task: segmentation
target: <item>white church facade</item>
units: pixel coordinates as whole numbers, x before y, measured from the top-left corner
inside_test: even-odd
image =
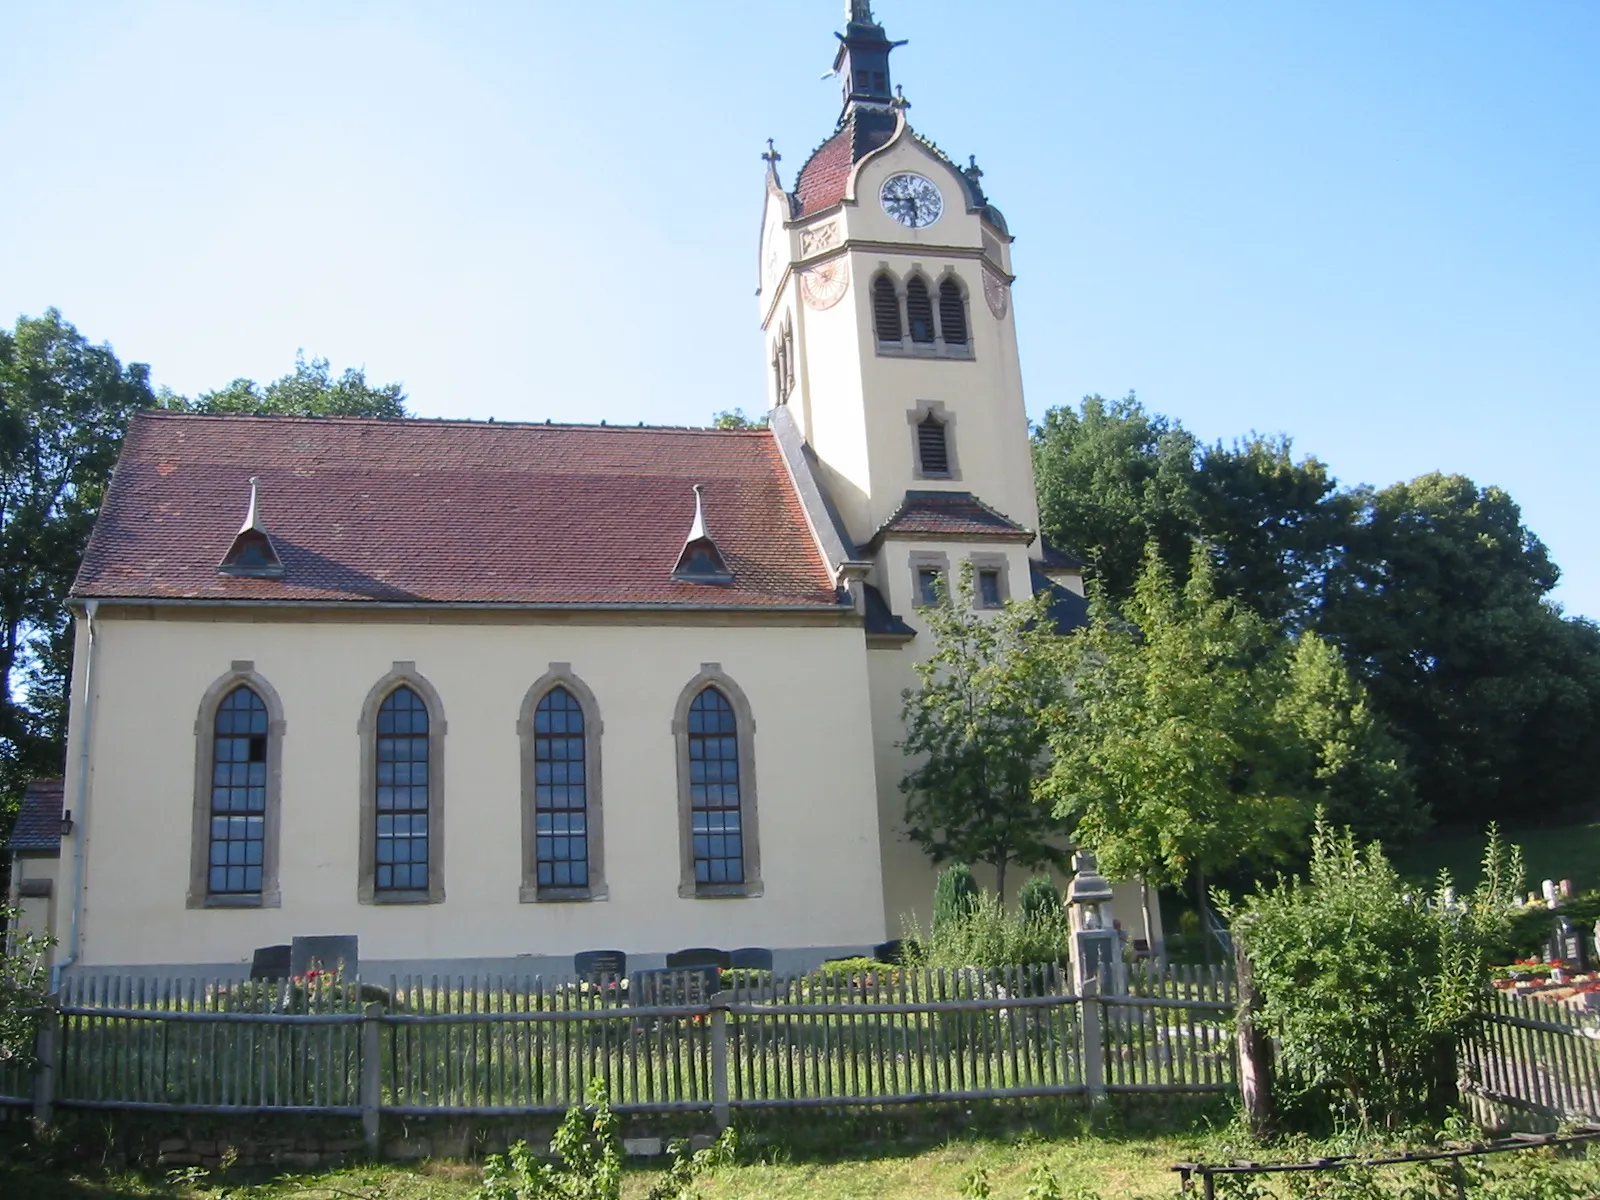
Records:
[[[1012,237],[972,166],[960,168],[910,127],[889,81],[890,42],[863,0],[852,3],[836,64],[845,94],[839,123],[786,189],[769,154],[757,300],[769,370],[768,427],[738,430],[144,414],[134,420],[72,595],[77,634],[64,806],[74,814],[56,866],[56,963],[71,969],[242,969],[255,949],[306,935],[357,935],[364,969],[557,970],[581,950],[616,947],[645,967],[679,947],[771,947],[781,968],[863,950],[900,934],[904,914],[926,918],[936,868],[903,835],[901,699],[930,640],[918,612],[969,563],[980,608],[1049,588],[1064,624],[1083,620],[1081,565],[1045,545],[1039,523],[1012,305]]]

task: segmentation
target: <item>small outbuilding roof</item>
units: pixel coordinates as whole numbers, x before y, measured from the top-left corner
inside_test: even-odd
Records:
[[[8,843],[11,851],[59,853],[61,841],[61,822],[63,810],[63,779],[35,779],[26,785],[20,809]]]
[[[294,601],[642,607],[745,607],[835,610],[845,606],[812,535],[779,447],[770,431],[572,426],[488,422],[224,416],[147,412],[135,416],[72,593],[79,598],[264,603]],[[216,566],[233,539],[251,476],[259,477],[282,578],[219,573]],[[732,582],[716,589],[672,578],[695,512],[695,484],[700,484]]]

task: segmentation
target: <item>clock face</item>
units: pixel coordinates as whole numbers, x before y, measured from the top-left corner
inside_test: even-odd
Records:
[[[901,225],[911,228],[927,227],[937,221],[942,213],[942,196],[938,188],[931,180],[914,173],[899,173],[886,178],[880,190],[880,201],[885,211]]]

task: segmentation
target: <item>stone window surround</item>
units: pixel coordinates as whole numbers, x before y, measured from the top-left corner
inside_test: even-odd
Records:
[[[873,284],[880,277],[888,279],[893,285],[901,316],[902,338],[897,342],[886,342],[878,339],[875,324],[871,331],[872,340],[878,355],[886,357],[941,358],[969,361],[975,358],[973,326],[969,290],[953,266],[946,266],[936,279],[931,279],[920,262],[912,262],[903,279],[908,279],[913,275],[920,275],[928,287],[933,310],[935,337],[932,343],[918,343],[911,340],[908,315],[905,309],[905,291],[902,278],[893,271],[886,260],[880,260],[873,276]],[[941,315],[939,309],[939,290],[946,279],[953,279],[959,288],[968,319],[967,340],[966,344],[950,345],[944,341]]]
[[[976,611],[994,611],[1005,604],[1011,597],[1009,574],[1009,561],[1006,555],[998,553],[972,553],[969,560],[974,571],[972,606]],[[998,589],[1000,605],[991,607],[983,603],[981,589],[976,578],[978,573],[983,571],[995,571],[998,575]]]
[[[906,411],[911,449],[912,477],[917,480],[961,481],[961,473],[955,434],[956,414],[948,410],[941,400],[918,400],[912,409]],[[930,415],[944,426],[948,472],[928,474],[923,472],[918,428]]]
[[[275,690],[255,669],[253,660],[234,660],[228,672],[213,682],[203,695],[195,724],[196,747],[194,800],[191,839],[191,870],[186,908],[274,908],[282,906],[279,880],[282,774],[282,745],[286,727],[282,702]],[[239,685],[249,686],[262,701],[268,713],[265,810],[264,814],[262,888],[258,894],[210,895],[209,890],[211,795],[214,764],[216,711],[224,699]]]
[[[523,903],[541,903],[607,900],[608,894],[604,873],[601,747],[603,728],[598,702],[592,690],[573,673],[570,663],[550,662],[546,673],[533,683],[522,701],[516,726],[520,746],[522,867],[519,901]],[[536,812],[535,717],[538,704],[557,687],[563,688],[577,700],[583,715],[585,765],[586,838],[588,850],[588,885],[584,887],[539,887],[537,881]]]
[[[921,595],[920,572],[927,569],[937,570],[944,582],[947,598],[953,602],[954,592],[949,556],[941,551],[911,551],[909,558],[911,586],[912,607],[916,609],[932,607],[923,603]]]
[[[671,728],[674,739],[677,777],[680,873],[679,898],[688,899],[754,898],[763,895],[765,885],[761,881],[754,744],[756,726],[747,696],[723,670],[719,662],[701,663],[700,672],[684,686],[675,705]],[[708,686],[716,688],[732,706],[737,724],[740,811],[745,880],[740,884],[698,884],[695,878],[692,832],[692,804],[690,780],[688,713],[693,700]]]
[[[363,705],[357,729],[361,754],[359,803],[360,833],[358,900],[361,904],[441,903],[445,900],[443,865],[444,849],[442,801],[444,788],[444,743],[447,727],[442,702],[434,686],[416,670],[414,661],[394,661],[392,669],[372,686]],[[408,687],[423,700],[429,717],[428,815],[428,886],[426,890],[380,891],[375,886],[376,862],[376,785],[377,719],[380,706],[387,697],[401,686]]]

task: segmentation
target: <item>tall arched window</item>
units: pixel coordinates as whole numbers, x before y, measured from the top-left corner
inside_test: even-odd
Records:
[[[919,276],[913,275],[906,285],[906,312],[911,338],[914,343],[932,343],[936,340],[932,305],[926,282]]]
[[[411,662],[400,662],[369,691],[358,725],[361,746],[360,849],[358,899],[363,903],[439,903],[444,900],[443,861],[444,710],[437,693]]]
[[[755,804],[754,723],[748,702],[736,684],[714,663],[707,663],[680,695],[673,724],[679,754],[680,896],[689,897],[758,896],[762,893]]]
[[[235,686],[218,707],[214,723],[207,891],[212,896],[259,895],[262,891],[266,836],[268,739],[268,712],[261,698],[248,685]]]
[[[521,747],[521,780],[523,863],[519,899],[524,902],[604,900],[607,896],[604,872],[601,751],[602,723],[597,699],[567,663],[550,663],[548,672],[533,684],[522,701],[517,726]]]
[[[556,686],[539,702],[535,714],[535,853],[537,886],[541,888],[585,888],[589,885],[586,768],[584,717],[581,705],[565,687]]]
[[[421,698],[408,687],[400,686],[385,699],[379,709],[376,750],[375,891],[419,891],[427,889],[429,861],[429,722],[427,709]]]
[[[279,904],[278,859],[282,748],[285,725],[281,702],[269,683],[255,672],[253,662],[235,661],[229,671],[213,683],[202,698],[195,726],[196,750],[190,879],[186,902],[189,907],[274,907]]]
[[[969,340],[964,299],[960,286],[953,278],[948,277],[941,282],[939,289],[939,313],[942,339],[947,346],[966,346]]]
[[[887,275],[880,275],[875,279],[872,290],[874,322],[878,342],[900,344],[903,336],[899,302],[894,282]]]
[[[714,687],[705,687],[691,704],[688,719],[688,743],[694,864],[696,885],[742,884],[744,880],[737,719],[726,697]]]

